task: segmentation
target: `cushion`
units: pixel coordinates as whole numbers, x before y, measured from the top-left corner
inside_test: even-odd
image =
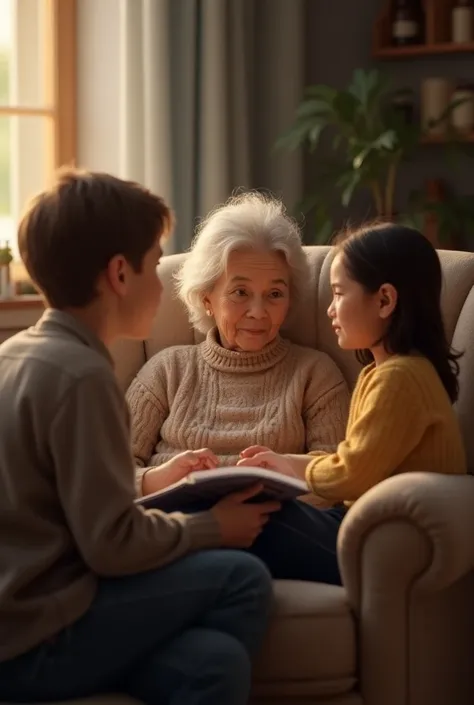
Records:
[[[270,628],[260,659],[256,666],[254,693],[256,697],[299,697],[336,695],[351,692],[356,680],[356,625],[348,604],[344,587],[298,581],[275,581],[276,603],[275,616]]]

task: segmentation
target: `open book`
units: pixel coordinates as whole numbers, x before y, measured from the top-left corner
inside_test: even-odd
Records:
[[[202,502],[210,506],[230,493],[242,490],[252,485],[259,484],[263,486],[262,492],[250,501],[264,501],[270,499],[282,501],[296,498],[309,492],[307,484],[302,480],[284,475],[274,471],[255,467],[238,467],[234,466],[193,472],[183,479],[156,493],[139,498],[135,501],[147,508],[154,508],[169,512],[186,509]]]

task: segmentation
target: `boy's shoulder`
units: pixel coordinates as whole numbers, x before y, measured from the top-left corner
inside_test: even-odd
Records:
[[[95,350],[70,337],[51,336],[43,333],[38,335],[33,327],[13,336],[0,345],[0,364],[7,364],[13,367],[20,367],[27,366],[44,374],[64,374],[73,380],[97,372],[112,372],[111,367],[106,358]]]
[[[13,336],[0,345],[0,376],[3,382],[0,392],[0,399],[5,395],[12,395],[16,388],[30,398],[40,397],[45,401],[54,402],[82,379],[94,378],[98,384],[102,381],[106,384],[115,380],[112,364],[106,356],[77,337],[59,329],[51,331],[40,326],[35,326]]]

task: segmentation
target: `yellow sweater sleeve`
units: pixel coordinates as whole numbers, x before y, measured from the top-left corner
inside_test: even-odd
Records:
[[[366,385],[358,386],[357,395],[352,400],[355,410],[344,441],[340,443],[335,453],[319,455],[310,461],[306,471],[306,479],[313,492],[319,496],[334,501],[354,501],[370,488],[391,475],[420,441],[428,423],[428,410],[415,379],[406,369],[391,368],[386,370],[382,368],[375,373]]]

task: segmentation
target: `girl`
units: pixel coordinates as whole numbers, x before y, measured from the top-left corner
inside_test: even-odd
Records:
[[[452,405],[458,394],[458,356],[451,351],[443,326],[440,302],[442,279],[441,267],[436,251],[422,234],[404,226],[385,224],[362,229],[350,235],[337,248],[330,275],[333,298],[328,311],[340,348],[357,351],[357,357],[365,365],[354,389],[345,440],[340,443],[335,453],[314,452],[308,456],[279,455],[266,448],[254,446],[242,452],[239,465],[266,467],[305,479],[316,498],[333,505],[331,509],[325,510],[299,502],[290,503],[270,520],[252,547],[252,552],[264,559],[276,578],[312,580],[340,584],[336,547],[338,531],[348,508],[371,487],[397,473],[425,470],[433,472],[459,474],[466,473],[466,459],[459,426]]]

